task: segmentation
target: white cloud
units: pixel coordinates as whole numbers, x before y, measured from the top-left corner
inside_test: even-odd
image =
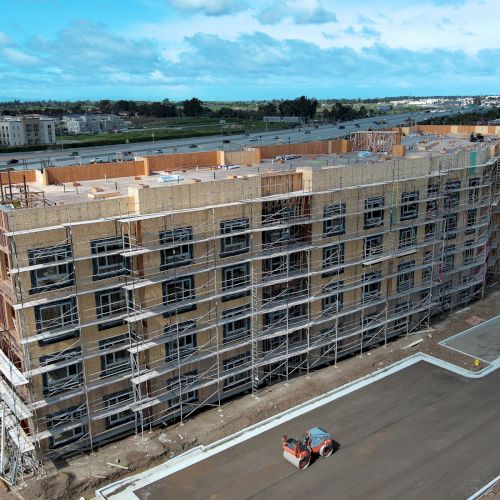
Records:
[[[6,59],[8,61],[12,64],[18,66],[35,66],[40,64],[40,60],[36,57],[29,54],[18,49],[10,47],[7,47],[2,50],[2,52]]]
[[[248,8],[248,4],[241,0],[170,0],[166,3],[177,9],[187,11],[192,11],[195,13],[204,14],[208,16],[221,16],[233,14],[239,12]]]
[[[318,0],[305,1],[289,0],[280,0],[268,5],[258,12],[256,16],[260,23],[267,25],[274,25],[289,21],[294,24],[300,25],[311,24],[324,24],[333,22],[337,22],[337,17],[334,11],[329,10]]]
[[[427,88],[433,93],[455,93],[492,91],[500,79],[495,63],[500,57],[500,44],[495,16],[484,14],[494,12],[499,0],[482,0],[482,8],[478,9],[476,0],[423,0],[419,3],[397,0],[360,0],[348,3],[331,0],[165,0],[158,2],[151,0],[162,7],[164,15],[144,16],[138,11],[135,24],[109,28],[97,23],[81,21],[68,24],[58,32],[44,31],[43,37],[22,39],[20,33],[0,32],[0,78],[4,94],[13,95],[13,88],[21,98],[40,91],[39,81],[53,98],[68,96],[71,91],[76,98],[92,95],[153,99],[159,97],[183,98],[197,95],[201,98],[292,97],[305,93],[318,96],[353,95],[357,88],[364,95],[397,93],[397,89],[405,89],[405,93],[424,93]],[[280,68],[287,68],[285,78]],[[143,7],[150,1],[140,0]]]

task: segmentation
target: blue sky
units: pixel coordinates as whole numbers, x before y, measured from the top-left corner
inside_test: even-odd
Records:
[[[334,0],[18,0],[0,0],[0,99],[113,99],[178,100],[195,96],[205,100],[218,100],[290,98],[303,94],[323,98],[411,95],[500,94],[500,39],[497,21],[500,0],[353,0],[349,2]]]

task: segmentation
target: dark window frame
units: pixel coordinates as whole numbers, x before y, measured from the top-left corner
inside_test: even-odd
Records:
[[[345,242],[340,242],[322,248],[322,269],[325,271],[321,274],[323,278],[340,274],[344,272],[344,268],[339,266],[343,266],[345,259]],[[339,267],[336,269],[328,269],[332,267]],[[335,257],[335,253],[337,254]]]
[[[34,307],[36,330],[37,334],[47,333],[50,334],[51,330],[66,329],[70,329],[72,330],[58,336],[57,331],[52,338],[41,339],[37,342],[40,346],[54,343],[73,338],[78,338],[80,334],[76,300],[75,296],[70,298],[58,300],[44,304],[39,305]],[[42,315],[44,310],[53,307],[62,306],[68,304],[70,308],[69,315],[72,317],[70,321],[59,324],[54,327],[47,328],[43,323]],[[63,318],[67,313],[63,313],[60,318]]]
[[[122,334],[99,340],[99,349],[102,350],[113,348],[113,351],[100,355],[101,369],[101,377],[105,377],[124,373],[131,370],[131,361],[128,349],[130,347],[128,334]],[[125,359],[120,362],[108,363],[108,356],[115,358],[117,357],[120,352]],[[114,349],[114,347],[119,347],[123,347],[123,349]],[[128,367],[128,370],[124,370],[123,367]]]
[[[380,196],[378,197],[372,197],[365,199],[364,227],[364,229],[368,229],[376,227],[384,226],[385,204],[385,197]]]
[[[195,275],[189,275],[163,282],[162,287],[163,304],[167,306],[173,306],[182,302],[196,300]],[[197,303],[187,304],[183,306],[177,306],[171,311],[163,313],[164,318],[177,314],[179,314],[197,309]],[[182,286],[182,289],[176,290],[169,294],[167,290],[169,286],[177,286],[181,283],[189,283],[189,287]],[[168,295],[172,295],[173,299],[167,301]]]
[[[103,396],[103,400],[106,410],[112,409],[120,404],[128,401],[132,402],[134,401],[133,388],[128,388],[123,390],[117,391]],[[107,416],[105,419],[105,425],[106,429],[111,429],[135,420],[135,414],[129,407]],[[116,400],[115,404],[109,403],[114,400]]]
[[[173,245],[168,248],[162,248],[160,251],[160,270],[166,270],[191,264],[194,258],[193,231],[192,226],[187,226],[165,231],[161,231],[159,234],[160,245]],[[179,251],[179,256],[178,260],[174,252]],[[178,245],[174,245],[174,243],[179,243]],[[168,254],[172,252],[172,256]]]
[[[103,254],[114,250],[108,250],[108,246],[115,247],[116,252],[121,249],[122,254],[125,250],[124,239],[120,236],[115,236],[113,237],[109,237],[97,239],[91,241],[91,252],[94,257],[92,258],[93,276],[94,281],[122,275],[130,274],[130,259],[122,256],[119,252],[112,255],[100,255],[100,249],[104,248]],[[102,272],[100,271],[101,264],[101,260],[107,261],[111,258],[115,258],[118,257],[122,264],[117,268]],[[118,265],[116,263],[111,265],[107,264],[103,265],[103,269],[115,267]]]
[[[81,356],[81,348],[79,347],[68,349],[40,357],[40,363],[44,364],[52,360],[56,363],[75,359],[75,363],[69,364],[65,366],[48,371],[42,374],[43,392],[44,396],[53,396],[62,393],[80,386],[83,382],[83,362],[76,359]],[[62,378],[62,380],[67,380],[61,384],[51,383],[50,382],[50,377],[56,372],[61,370],[66,370],[67,376]],[[71,374],[70,372],[74,367],[75,373]],[[54,387],[50,388],[52,384]],[[70,382],[73,378],[74,380]]]
[[[87,408],[85,404],[78,406],[74,406],[49,414],[45,416],[46,425],[48,430],[56,429],[59,426],[64,426],[65,423],[70,417],[71,421],[87,417]],[[63,432],[72,432],[73,436],[65,439],[61,442],[57,442],[57,436],[50,436],[49,441],[49,448],[54,449],[69,444],[78,440],[88,432],[88,423],[86,421],[80,425]]]
[[[243,385],[245,385],[251,382],[251,368],[249,367],[248,369],[229,376],[224,378],[223,390],[227,391],[232,390]],[[223,361],[223,373],[237,368],[251,362],[251,354],[249,350],[245,352],[224,360]]]
[[[417,243],[417,226],[411,226],[400,229],[399,234],[399,249],[408,248],[414,247]],[[408,238],[408,234],[411,236]]]
[[[235,341],[242,340],[247,337],[250,337],[251,333],[251,316],[249,315],[251,312],[251,304],[244,304],[233,308],[224,310],[222,314],[223,322],[223,343],[227,343]],[[235,328],[230,333],[230,325],[235,325],[240,322],[242,323],[241,327]],[[225,321],[229,319],[233,321]]]
[[[221,269],[221,278],[222,290],[225,292],[229,292],[234,289],[238,289],[244,287],[249,287],[251,284],[250,265],[249,261],[237,264],[233,264],[229,266],[226,266]],[[222,297],[223,302],[247,296],[250,294],[250,289],[242,290],[227,294]],[[229,279],[226,275],[239,269],[244,271],[241,276],[234,278],[235,277]]]
[[[128,308],[128,301],[129,299],[125,290],[120,287],[114,287],[106,290],[95,292],[96,310],[96,315],[98,319],[103,319],[109,316],[124,314]],[[123,325],[124,323],[123,319],[111,319],[110,321],[99,323],[98,328],[100,331]],[[119,294],[123,297],[118,301],[109,301],[105,305],[102,301],[105,296],[110,297],[115,294]],[[122,306],[114,310],[117,304],[122,304]],[[105,309],[109,309],[109,312],[105,312]]]
[[[345,234],[346,228],[346,202],[340,202],[338,203],[334,203],[324,206],[323,211],[323,219],[327,219],[323,221],[323,236],[326,237]]]
[[[240,218],[236,219],[226,220],[220,222],[220,233],[225,236],[221,238],[221,249],[220,254],[221,258],[236,255],[243,254],[249,252],[249,233],[247,232],[250,226],[249,218]],[[235,235],[231,235],[234,233],[238,233]]]
[[[398,265],[397,288],[398,292],[409,290],[414,287],[415,283],[415,261],[410,261],[408,262],[401,263]]]
[[[400,219],[402,221],[414,219],[418,219],[419,205],[419,191],[409,191],[407,192],[403,192],[401,196]]]
[[[40,259],[47,261],[47,259],[54,258],[52,265],[30,271],[31,285],[30,294],[34,294],[47,291],[63,288],[74,285],[74,271],[73,262],[67,262],[59,265],[58,262],[64,262],[72,259],[72,246],[68,244],[66,245],[59,245],[48,247],[44,247],[28,250],[28,262],[31,267],[37,265]],[[39,273],[44,272],[56,267],[61,268],[55,276],[66,276],[67,280],[61,281],[58,279],[53,283],[44,284],[40,283],[43,278]]]

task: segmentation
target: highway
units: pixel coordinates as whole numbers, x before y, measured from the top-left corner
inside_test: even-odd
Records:
[[[500,469],[500,401],[498,389],[500,385],[500,369],[481,379],[467,379],[427,363],[421,362],[376,382],[243,443],[135,491],[134,495],[143,500],[162,500],[166,498],[205,499],[216,500],[251,499],[395,499],[465,499],[497,475]],[[320,426],[330,431],[340,447],[330,458],[316,460],[305,471],[299,471],[281,457],[281,433],[299,437],[303,431],[311,426]]]
[[[83,148],[73,147],[48,151],[21,152],[11,153],[0,153],[0,169],[11,167],[16,169],[29,168],[41,168],[42,163],[59,166],[83,163],[90,163],[92,159],[107,161],[123,158],[123,152],[131,152],[130,159],[134,156],[159,154],[158,149],[163,153],[204,151],[217,149],[234,150],[240,150],[246,147],[288,143],[296,143],[309,141],[333,139],[338,138],[355,131],[374,129],[382,129],[403,123],[405,119],[410,118],[417,122],[441,115],[460,113],[460,110],[446,110],[430,114],[426,113],[409,113],[394,115],[382,115],[378,117],[349,121],[333,125],[322,125],[317,128],[311,127],[301,127],[299,131],[290,129],[268,132],[261,132],[248,135],[209,136],[193,138],[166,140]],[[14,158],[20,162],[11,166],[6,162]],[[385,120],[386,124],[378,125],[373,122]],[[72,158],[70,153],[79,153],[78,157]],[[223,140],[231,142],[225,144]]]

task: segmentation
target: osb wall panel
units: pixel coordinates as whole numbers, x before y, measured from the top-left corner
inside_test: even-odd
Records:
[[[302,190],[302,173],[280,173],[275,175],[271,174],[261,176],[261,190],[262,196],[265,196]]]
[[[329,141],[329,153],[335,153],[339,154],[343,153],[347,153],[352,151],[352,145],[353,145],[352,141],[343,139],[344,140],[339,140]]]
[[[201,207],[231,203],[239,204],[241,200],[253,198],[259,196],[261,191],[260,182],[260,177],[246,177],[241,178],[191,184],[168,185],[151,189],[138,189],[136,194],[137,208],[142,214],[154,213],[171,210]]]
[[[153,171],[178,170],[183,169],[192,169],[198,167],[202,167],[215,166],[219,163],[217,151],[206,151],[208,152],[185,153],[181,153],[162,155],[152,156],[147,158],[150,170]]]
[[[75,166],[63,167],[50,167],[46,169],[47,178],[48,184],[57,184],[95,179],[114,178],[134,176],[139,176],[144,174],[144,162],[142,161],[129,161]]]
[[[35,182],[36,178],[36,170],[16,170],[10,172],[10,182],[14,184],[19,184],[23,183],[23,177],[26,182]],[[8,184],[9,180],[9,174],[6,172],[0,172],[0,178],[3,185]]]
[[[249,150],[243,151],[230,151],[224,152],[224,164],[239,164],[243,165],[248,164],[253,164],[260,163],[260,152],[257,148]]]
[[[448,134],[452,133],[452,126],[450,125],[418,125],[418,131],[427,134]]]
[[[128,212],[129,200],[126,196],[120,198],[97,200],[73,204],[13,210],[8,213],[10,229],[19,231],[34,228],[50,226],[71,222],[84,221],[92,221],[98,219],[103,219],[109,217],[125,215]],[[89,231],[91,227],[89,224]]]
[[[328,141],[316,141],[314,142],[295,144],[288,144],[265,146],[260,147],[260,154],[262,159],[268,158],[272,158],[279,155],[290,154],[305,154],[309,155],[320,154],[328,154]]]
[[[418,125],[417,129],[421,132],[431,134],[462,134],[481,133],[487,135],[500,135],[500,126],[496,126],[466,125]]]
[[[346,153],[352,151],[351,142],[347,140],[339,139],[341,140],[323,141],[319,141],[295,144],[287,144],[267,146],[260,147],[260,154],[262,159],[268,158],[272,158],[279,155],[290,154],[295,154],[312,155],[319,154]]]

